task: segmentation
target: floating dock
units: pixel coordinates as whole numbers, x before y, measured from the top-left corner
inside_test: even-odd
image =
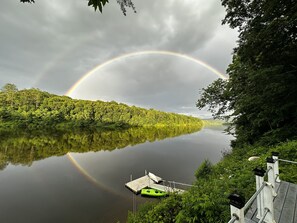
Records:
[[[174,188],[172,187],[159,184],[154,184],[149,187],[155,189],[166,192],[172,193],[176,192],[175,193],[181,194],[186,191],[183,191],[185,190]]]
[[[163,182],[162,178],[157,176],[156,175],[152,173],[149,173],[144,176],[129,182],[125,184],[125,186],[135,193],[137,194],[141,192],[142,189],[147,188],[151,188],[166,192],[173,192],[182,193],[185,191],[180,189],[169,187],[171,186],[166,186],[159,183]]]
[[[154,181],[150,179],[147,175],[146,175],[142,177],[129,182],[125,184],[125,186],[135,193],[137,194],[143,189],[147,187],[150,187],[150,185],[154,184]]]

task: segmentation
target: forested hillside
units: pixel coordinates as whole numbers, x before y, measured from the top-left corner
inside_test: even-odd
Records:
[[[115,102],[92,101],[84,100],[76,100],[66,96],[60,96],[41,91],[37,89],[30,89],[18,90],[16,86],[12,84],[6,84],[0,93],[0,128],[9,129],[19,128],[32,129],[59,129],[68,127],[75,128],[125,128],[133,126],[151,126],[194,125],[202,127],[202,122],[200,119],[178,114],[162,112],[151,109],[148,110]]]

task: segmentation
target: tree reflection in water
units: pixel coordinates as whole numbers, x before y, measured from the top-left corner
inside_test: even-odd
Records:
[[[30,166],[34,161],[43,159],[54,156],[62,156],[70,152],[75,152],[80,153],[92,151],[111,151],[117,149],[121,149],[133,145],[165,139],[195,132],[201,130],[201,128],[196,126],[172,126],[168,127],[158,127],[136,128],[131,128],[124,130],[114,130],[94,131],[88,132],[88,131],[54,132],[31,132],[11,133],[0,136],[0,169],[3,170],[9,163],[15,165],[20,164]]]

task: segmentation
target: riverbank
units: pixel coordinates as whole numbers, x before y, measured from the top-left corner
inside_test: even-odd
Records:
[[[157,222],[161,220],[163,222],[197,222],[199,218],[199,222],[227,222],[230,217],[230,209],[227,198],[230,193],[239,193],[247,199],[255,192],[255,178],[252,170],[257,167],[265,167],[266,163],[265,159],[270,156],[273,151],[279,152],[282,159],[297,160],[297,141],[289,141],[273,147],[250,147],[236,148],[231,151],[225,151],[223,158],[219,163],[213,165],[207,160],[201,164],[195,174],[196,180],[191,190],[183,195],[175,195],[158,203],[150,203],[139,209],[138,213],[135,215],[129,212],[128,223],[149,222]],[[290,182],[297,183],[297,166],[288,164],[281,163],[280,168],[280,179]],[[252,161],[247,161],[250,156],[259,156],[259,159]]]

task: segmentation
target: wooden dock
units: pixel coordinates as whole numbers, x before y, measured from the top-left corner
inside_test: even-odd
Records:
[[[276,187],[277,189],[277,195],[274,200],[274,209],[275,221],[278,223],[296,223],[297,221],[297,185],[289,182],[282,181],[281,183],[277,183]],[[245,216],[245,221],[248,223],[255,223],[259,221],[256,217],[257,214],[256,201],[255,201],[250,208]]]
[[[149,173],[144,176],[136,179],[125,184],[125,186],[135,193],[137,194],[141,192],[142,189],[147,188],[151,188],[166,192],[174,192],[179,193],[179,194],[184,192],[184,190],[183,190],[160,184],[161,183],[163,182],[162,178],[157,176],[156,175],[152,173]]]
[[[140,193],[141,190],[145,188],[149,187],[155,183],[148,175],[146,175],[142,177],[129,182],[124,185],[136,194]]]
[[[166,192],[172,193],[176,193],[181,194],[185,192],[184,190],[175,188],[172,187],[159,184],[152,184],[150,187],[154,189],[155,189]]]

